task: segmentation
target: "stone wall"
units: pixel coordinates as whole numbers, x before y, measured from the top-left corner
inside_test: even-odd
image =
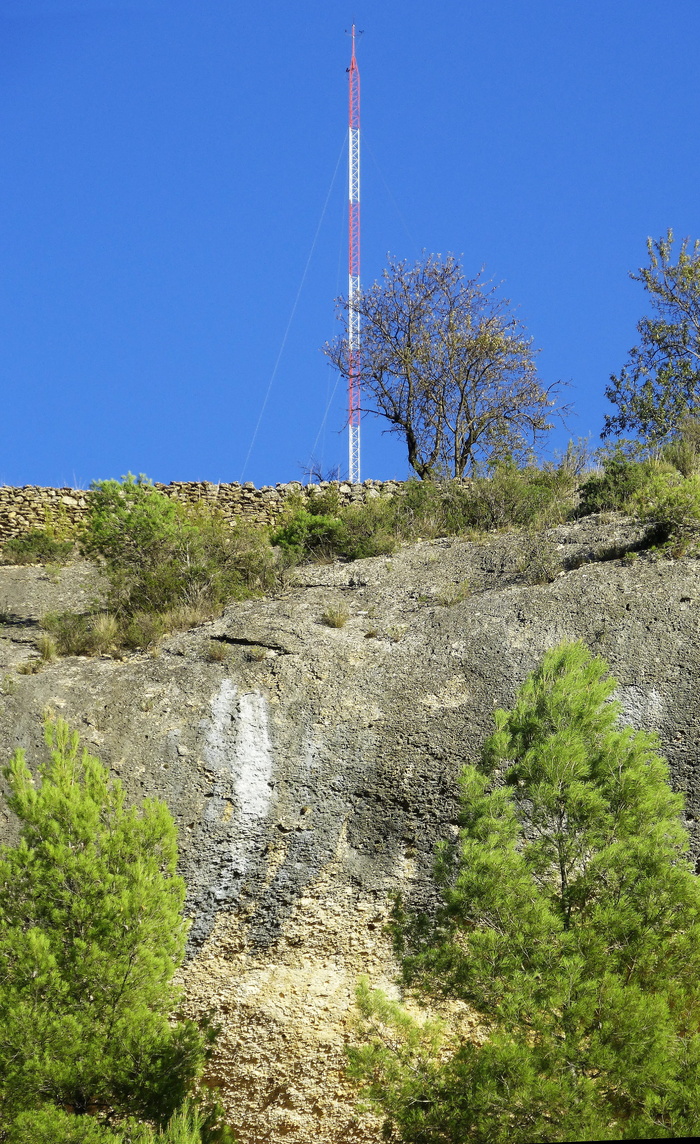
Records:
[[[262,524],[275,524],[289,496],[296,494],[307,500],[328,489],[337,489],[341,505],[365,502],[382,495],[393,495],[401,486],[400,482],[367,480],[361,484],[352,485],[344,482],[326,482],[304,485],[299,482],[291,482],[257,488],[251,483],[212,484],[207,482],[173,482],[169,485],[155,484],[161,492],[182,502],[191,504],[203,501],[217,508],[227,520],[232,521],[241,517]]]
[[[86,514],[88,492],[69,488],[46,488],[31,486],[18,487],[0,486],[0,542],[49,525],[62,527],[79,525]]]
[[[309,485],[293,482],[257,488],[251,483],[212,484],[208,482],[176,482],[154,485],[164,494],[188,505],[203,502],[218,509],[230,523],[241,517],[256,523],[275,524],[290,494],[297,494],[307,499],[329,488],[337,488],[341,504],[361,503],[382,495],[393,495],[401,486],[401,482],[368,480],[361,484],[353,485],[341,482],[325,482]],[[0,542],[46,526],[79,526],[87,512],[91,492],[72,488],[22,487],[0,486]]]

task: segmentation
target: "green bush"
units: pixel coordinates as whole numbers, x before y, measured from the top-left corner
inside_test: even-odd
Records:
[[[167,623],[173,613],[136,613],[132,615],[122,615],[119,619],[107,613],[82,614],[67,612],[45,614],[41,620],[41,625],[54,641],[56,653],[63,656],[79,655],[93,656],[117,651],[121,648],[135,649],[148,647],[167,631],[182,626],[193,626],[188,624]],[[40,653],[42,647],[37,643]]]
[[[402,539],[414,539],[420,536],[432,537],[443,531],[461,532],[461,527],[445,528],[445,508],[449,498],[454,502],[460,503],[464,487],[454,482],[437,482],[412,479],[404,484],[399,492],[391,501],[392,518],[391,526]]]
[[[521,556],[520,569],[524,574],[527,582],[533,585],[541,585],[551,583],[562,570],[562,560],[559,551],[540,533],[534,533],[524,538]]]
[[[651,478],[655,470],[653,462],[646,460],[636,460],[629,458],[619,447],[603,458],[603,473],[593,475],[581,485],[580,494],[579,513],[583,515],[604,511],[625,511],[633,498],[637,496]]]
[[[37,1109],[20,1113],[14,1120],[7,1134],[0,1134],[7,1144],[234,1144],[235,1138],[231,1130],[223,1126],[220,1107],[209,1100],[197,1104],[187,1098],[182,1108],[175,1111],[164,1128],[159,1131],[146,1122],[140,1122],[130,1117],[110,1126],[89,1115],[77,1115],[52,1105],[44,1105]]]
[[[233,598],[243,598],[253,595],[261,595],[277,587],[279,572],[276,561],[276,555],[271,548],[268,529],[239,519],[232,527],[220,517],[211,513],[203,514],[206,518],[206,529],[203,520],[203,515],[194,513],[193,519],[200,524],[206,534],[215,536],[222,563],[226,568],[227,578],[223,594],[229,593]]]
[[[46,529],[35,529],[24,535],[13,538],[5,542],[2,546],[1,562],[5,564],[30,564],[34,563],[45,564],[49,563],[58,564],[65,563],[70,557],[74,549],[73,540],[57,540]]]
[[[700,458],[690,443],[686,440],[680,438],[667,443],[661,450],[660,455],[663,461],[672,466],[684,477],[688,477],[697,471]]]
[[[362,505],[351,505],[344,508],[341,514],[343,529],[340,537],[339,554],[348,560],[352,560],[390,554],[395,550],[398,538],[396,528],[397,504],[394,498],[375,498]]]
[[[198,1108],[189,1101],[186,1101],[184,1107],[174,1113],[165,1129],[152,1137],[153,1144],[202,1144],[205,1119]],[[143,1144],[150,1144],[150,1140],[144,1139]]]
[[[301,506],[297,500],[292,502],[292,513],[272,535],[272,544],[282,548],[293,561],[340,557],[349,560],[389,554],[394,551],[398,542],[447,536],[512,527],[546,527],[567,519],[577,478],[568,466],[540,469],[533,467],[519,469],[510,461],[495,466],[491,476],[474,478],[468,482],[413,480],[406,482],[394,497],[375,497],[361,504],[338,507],[338,493],[334,488],[317,495],[310,502],[313,509],[328,509],[329,513],[321,514]]]
[[[90,655],[95,653],[94,638],[92,633],[94,616],[87,614],[80,614],[68,612],[48,613],[42,617],[41,624],[42,628],[53,637],[59,655]]]
[[[657,523],[670,537],[697,533],[700,528],[700,474],[695,474],[684,479],[677,473],[665,473],[661,472],[652,477],[631,501],[640,518]]]
[[[290,498],[290,508],[293,504],[294,508],[307,507],[313,514],[336,517],[340,515],[341,506],[338,484],[333,484],[324,489],[309,488],[309,498],[304,504],[301,498],[294,495]]]
[[[217,614],[226,602],[267,592],[278,583],[279,567],[266,529],[240,520],[231,528],[217,512],[205,507],[182,505],[158,492],[146,478],[129,475],[122,481],[94,482],[89,502],[88,521],[79,541],[82,554],[98,563],[106,578],[108,611],[94,614],[54,613],[44,617],[41,624],[54,640],[60,655],[90,655],[149,646],[167,631],[190,627]]]
[[[682,422],[676,435],[661,448],[660,455],[663,461],[671,465],[685,477],[689,477],[696,472],[700,466],[700,418],[688,416]]]
[[[518,468],[508,461],[495,466],[490,476],[476,477],[463,484],[456,482],[409,482],[404,495],[396,498],[394,528],[402,538],[433,537],[514,527],[533,526],[546,527],[566,519],[569,514],[576,477],[566,467],[539,469],[534,467]]]
[[[511,464],[502,464],[487,478],[482,477],[474,480],[471,489],[472,527],[490,530],[512,526],[519,527],[530,526],[549,527],[566,519],[570,512],[571,495],[575,485],[575,478],[566,468],[538,469],[534,467],[518,468]]]
[[[298,508],[281,527],[272,533],[271,543],[281,548],[289,558],[296,562],[312,559],[331,558],[339,554],[345,535],[345,531],[342,521],[335,517],[313,513],[304,508]]]
[[[123,481],[101,481],[93,483],[87,526],[80,543],[83,554],[102,563],[109,584],[108,605],[117,616],[163,612],[180,604],[223,603],[231,599],[248,597],[273,587],[276,577],[274,557],[264,531],[242,523],[230,528],[216,512],[203,508],[187,508],[156,490],[145,477],[134,478],[130,473]]]
[[[326,609],[322,616],[322,620],[325,625],[332,628],[343,628],[348,621],[350,614],[348,610],[343,604],[339,606],[333,606]]]
[[[350,560],[391,553],[396,547],[396,537],[393,532],[397,509],[390,499],[377,498],[364,504],[346,506],[338,509],[338,516],[322,515],[310,512],[305,508],[296,508],[292,515],[271,535],[271,543],[281,548],[290,562],[297,562],[339,558]],[[315,509],[321,498],[316,497],[312,503]]]
[[[121,645],[130,650],[136,650],[149,647],[156,643],[160,637],[164,635],[167,629],[165,623],[163,613],[138,612],[123,618],[120,628]]]

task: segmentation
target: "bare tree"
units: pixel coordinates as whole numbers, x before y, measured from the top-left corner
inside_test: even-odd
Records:
[[[454,256],[428,255],[411,267],[404,261],[391,260],[381,279],[352,303],[360,315],[362,332],[359,367],[364,409],[388,419],[389,431],[405,437],[410,465],[422,479],[445,473],[459,478],[472,471],[478,461],[535,446],[549,429],[551,412],[561,412],[557,405],[558,384],[543,387],[538,378],[532,341],[492,285],[479,276],[467,280]],[[338,300],[347,331],[323,349],[341,375],[348,376],[347,319],[350,302]]]
[[[340,465],[335,465],[325,469],[321,461],[312,456],[307,463],[299,463],[299,467],[309,483],[328,483],[340,481]]]

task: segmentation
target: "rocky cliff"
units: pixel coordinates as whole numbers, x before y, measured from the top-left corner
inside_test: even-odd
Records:
[[[696,854],[700,851],[700,706],[700,564],[692,559],[664,560],[644,551],[641,531],[627,520],[591,518],[578,524],[558,527],[535,541],[511,533],[469,542],[458,539],[417,542],[389,558],[306,567],[281,596],[234,605],[221,619],[165,640],[155,652],[125,658],[65,659],[32,675],[17,675],[13,667],[29,656],[42,610],[82,606],[100,590],[99,580],[88,566],[76,565],[50,578],[41,567],[0,569],[0,724],[4,754],[21,744],[33,763],[42,757],[41,714],[52,706],[80,730],[86,744],[119,774],[132,800],[151,794],[165,798],[178,823],[192,925],[189,959],[182,974],[189,1009],[213,1012],[224,1027],[212,1071],[244,1144],[288,1139],[296,1144],[379,1141],[378,1122],[356,1110],[343,1070],[343,1046],[351,1036],[353,989],[360,972],[389,987],[395,970],[383,926],[396,890],[418,905],[431,901],[431,862],[436,841],[456,828],[456,778],[464,761],[476,760],[495,706],[510,705],[517,687],[549,646],[578,637],[608,660],[617,678],[626,721],[659,732],[676,784],[687,796],[687,820]],[[549,583],[531,583],[542,547],[563,568]],[[13,838],[14,825],[5,809],[0,824],[2,840]],[[322,618],[331,610],[347,621],[333,628]]]

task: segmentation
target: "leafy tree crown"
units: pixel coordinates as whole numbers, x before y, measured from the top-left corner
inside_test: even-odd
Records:
[[[649,265],[630,275],[634,281],[641,282],[649,297],[652,313],[637,324],[640,342],[630,350],[628,360],[618,375],[612,374],[605,394],[615,407],[615,413],[606,416],[602,437],[631,433],[653,447],[678,435],[684,421],[700,409],[700,242],[684,239],[675,257],[673,232],[669,229],[665,238],[647,240]]]

